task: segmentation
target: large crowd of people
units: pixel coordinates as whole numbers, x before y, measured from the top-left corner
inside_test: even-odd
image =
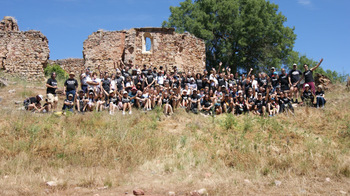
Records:
[[[63,101],[62,110],[81,113],[95,111],[99,112],[107,111],[112,115],[120,111],[123,115],[132,113],[134,109],[146,111],[152,110],[156,107],[161,107],[165,115],[170,115],[178,109],[183,108],[188,112],[199,113],[206,115],[228,113],[239,115],[246,113],[265,116],[273,116],[279,113],[287,112],[294,113],[293,103],[312,107],[324,107],[326,102],[322,86],[315,87],[313,76],[313,71],[319,67],[323,60],[322,58],[316,67],[310,68],[304,64],[304,72],[298,71],[296,63],[288,73],[282,68],[279,73],[273,66],[270,73],[262,73],[252,74],[253,68],[246,74],[231,73],[229,68],[222,68],[221,62],[218,69],[204,70],[201,74],[188,70],[180,73],[175,65],[169,69],[165,66],[155,67],[145,65],[141,66],[128,66],[120,62],[114,73],[98,70],[99,73],[86,69],[79,77],[80,83],[76,78],[75,73],[71,72],[68,79],[64,83],[63,93],[66,97]],[[45,97],[40,95],[26,99],[23,104],[27,110],[38,112],[58,111],[58,97],[56,92],[58,85],[56,78],[56,73],[52,73],[46,84],[47,92],[44,105],[40,103]]]

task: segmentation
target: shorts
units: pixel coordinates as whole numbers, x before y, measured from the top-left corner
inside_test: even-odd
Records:
[[[281,91],[285,92],[283,91],[289,91],[290,89],[288,85],[284,85],[282,86],[281,87]]]
[[[58,98],[56,94],[55,95],[50,93],[48,95],[47,93],[47,98],[49,103],[58,102]]]

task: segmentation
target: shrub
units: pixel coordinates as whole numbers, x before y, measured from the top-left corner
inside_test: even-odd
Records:
[[[64,70],[57,64],[51,64],[53,65],[48,65],[44,70],[45,76],[50,77],[50,76],[52,72],[56,72],[56,75],[57,79],[62,80],[67,79],[68,77],[68,73]]]

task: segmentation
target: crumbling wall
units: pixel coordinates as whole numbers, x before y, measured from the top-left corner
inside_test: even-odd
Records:
[[[15,18],[10,16],[5,16],[1,22],[0,20],[0,31],[19,31],[19,28],[17,22]]]
[[[110,70],[114,68],[114,63],[117,63],[121,58],[126,65],[130,62],[134,65],[152,65],[157,67],[167,65],[171,66],[176,65],[181,70],[189,70],[202,71],[205,67],[205,42],[201,39],[197,38],[189,33],[181,34],[175,33],[175,28],[136,28],[126,31],[114,31],[110,32],[98,31],[89,36],[87,40],[85,40],[83,54],[85,61],[85,67],[95,68],[99,65],[101,66],[101,70]],[[146,50],[146,38],[151,39],[151,45],[150,50]]]
[[[94,34],[89,35],[88,39],[84,41],[83,51],[83,55],[85,63],[84,66],[87,68],[91,68],[92,70],[96,69],[99,64],[101,69],[102,70],[114,70],[114,64],[118,62],[122,57],[124,52],[125,38],[125,31],[112,31],[114,32],[106,31],[101,31],[103,30],[92,33]]]
[[[49,64],[56,64],[58,65],[68,73],[73,72],[77,75],[77,76],[81,74],[82,71],[84,71],[84,59],[74,58],[70,58],[66,59],[61,59],[53,60],[49,60]]]
[[[48,39],[39,31],[30,31],[22,32],[18,31],[18,24],[10,24],[6,22],[8,17],[5,17],[0,23],[5,24],[5,28],[0,28],[0,68],[13,75],[29,80],[44,80],[44,73],[43,68],[46,66],[49,56]]]

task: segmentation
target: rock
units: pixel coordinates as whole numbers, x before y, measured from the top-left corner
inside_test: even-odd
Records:
[[[7,81],[1,78],[0,79],[0,87],[7,87],[8,85]]]
[[[168,194],[168,196],[176,196],[175,192],[171,191],[169,191]]]
[[[208,196],[208,193],[206,189],[205,188],[201,188],[203,189],[195,190],[191,192],[190,193],[191,196]]]
[[[13,102],[17,105],[20,104],[24,103],[20,101],[18,101]]]
[[[283,183],[281,181],[275,180],[275,182],[274,182],[276,186],[279,186]]]
[[[325,180],[326,182],[330,182],[330,178],[326,178]]]
[[[133,189],[133,194],[136,195],[145,195],[145,192],[141,189],[135,189],[134,191]]]
[[[250,184],[252,182],[250,181],[251,180],[245,179],[244,180],[245,183]]]
[[[17,91],[14,89],[7,91],[10,93],[15,93]]]
[[[347,193],[347,192],[340,190],[340,193],[344,195],[348,194]]]
[[[96,189],[101,190],[108,189],[108,186],[103,186],[105,187],[99,187]]]
[[[49,181],[45,183],[47,184],[45,185],[52,187],[58,186],[58,182],[56,181]]]

